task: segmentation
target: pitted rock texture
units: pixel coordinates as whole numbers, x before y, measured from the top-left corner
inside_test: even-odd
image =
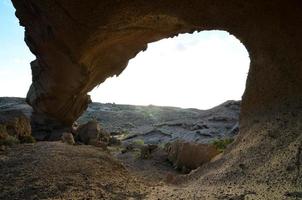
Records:
[[[191,170],[195,169],[208,162],[213,158],[220,153],[216,148],[215,146],[208,144],[202,144],[192,143],[184,141],[176,141],[172,143],[167,145],[168,158],[173,164],[178,169],[186,171],[187,170]]]
[[[110,76],[121,73],[127,65],[129,59],[133,58],[139,52],[146,49],[147,43],[186,32],[218,29],[228,31],[241,40],[250,54],[251,64],[246,90],[243,99],[242,119],[248,116],[252,117],[266,115],[287,107],[296,107],[301,105],[302,65],[301,55],[302,43],[300,39],[302,18],[300,13],[301,1],[295,0],[285,1],[281,0],[273,1],[249,1],[233,0],[228,2],[217,0],[162,1],[158,0],[148,2],[139,0],[113,1],[104,1],[92,0],[88,1],[50,0],[41,1],[29,0],[13,0],[17,16],[20,20],[20,24],[25,27],[25,40],[37,59],[31,63],[33,76],[33,82],[27,97],[28,102],[32,105],[36,112],[44,114],[67,125],[71,125],[87,107],[89,100],[87,93]]]
[[[76,140],[79,142],[89,145],[95,145],[100,142],[103,142],[107,144],[109,143],[110,134],[103,129],[97,121],[93,120],[92,121],[88,121],[88,122],[84,124],[79,126],[76,132]]]
[[[151,191],[149,199],[209,199],[244,198],[247,194],[253,199],[284,199],[284,195],[295,194],[301,191],[301,167],[300,156],[302,140],[301,136],[302,80],[302,17],[301,12],[302,4],[301,0],[279,0],[271,1],[249,0],[231,0],[227,1],[215,0],[165,0],[144,1],[140,0],[91,0],[87,1],[79,0],[12,0],[16,9],[16,14],[25,29],[25,40],[31,50],[38,58],[31,63],[33,78],[33,82],[26,99],[32,106],[36,113],[46,116],[62,125],[70,126],[86,108],[89,100],[87,93],[110,76],[121,73],[129,60],[146,47],[147,43],[188,32],[219,29],[227,31],[236,36],[247,48],[251,60],[250,69],[241,108],[240,132],[235,142],[225,153],[222,158],[202,167],[195,175],[186,187],[177,192],[172,187],[166,188],[161,186]],[[206,193],[200,189],[200,185],[208,185]]]

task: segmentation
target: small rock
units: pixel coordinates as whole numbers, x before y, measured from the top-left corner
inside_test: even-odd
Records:
[[[79,124],[76,122],[75,121],[72,125],[71,129],[71,133],[74,134],[76,134],[78,127],[79,129]]]
[[[75,143],[75,141],[72,133],[70,133],[64,132],[61,138],[63,143],[66,143],[70,145],[74,145]]]

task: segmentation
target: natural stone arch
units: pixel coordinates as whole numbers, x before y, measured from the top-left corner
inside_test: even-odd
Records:
[[[204,188],[213,199],[219,198],[218,194],[228,193],[230,189],[224,191],[220,188],[230,188],[240,193],[233,198],[241,198],[247,195],[255,195],[261,199],[281,199],[300,194],[302,178],[301,166],[302,160],[301,110],[302,106],[302,60],[301,53],[302,17],[301,12],[302,4],[300,0],[279,0],[271,1],[249,0],[231,0],[227,1],[217,0],[155,0],[151,1],[135,0],[72,0],[12,0],[16,9],[16,14],[25,28],[25,39],[32,52],[37,56],[37,60],[32,63],[33,83],[28,94],[28,101],[36,112],[33,119],[34,125],[39,124],[36,128],[53,126],[58,129],[70,125],[85,109],[89,100],[87,92],[110,76],[119,73],[126,67],[128,60],[145,48],[147,43],[181,33],[214,29],[225,30],[236,36],[246,47],[250,56],[250,69],[242,104],[239,136],[220,158],[193,173],[194,181],[189,183],[194,186],[171,192],[177,198],[187,199],[184,191],[191,191],[194,199],[196,193],[202,194]],[[48,134],[42,134],[42,139],[57,139],[54,129]],[[155,190],[149,195],[150,199],[158,198],[167,199]]]
[[[226,30],[241,40],[249,52],[251,61],[250,71],[242,104],[241,125],[250,123],[255,118],[266,118],[284,110],[289,110],[301,106],[302,70],[301,66],[302,60],[300,54],[302,45],[300,39],[302,18],[300,14],[301,3],[297,0],[285,1],[280,0],[272,2],[235,0],[229,1],[212,0],[164,1],[157,0],[148,2],[139,0],[131,1],[100,1],[94,0],[86,1],[76,0],[72,1],[66,0],[57,1],[13,0],[14,5],[17,9],[16,14],[20,20],[21,25],[25,26],[25,40],[33,53],[37,56],[37,60],[32,63],[33,83],[27,97],[28,101],[33,107],[39,117],[34,119],[35,124],[51,126],[50,122],[58,128],[71,125],[74,120],[85,110],[89,101],[87,93],[108,77],[120,73],[127,65],[128,60],[132,58],[140,51],[146,48],[147,43],[182,33],[206,30]]]

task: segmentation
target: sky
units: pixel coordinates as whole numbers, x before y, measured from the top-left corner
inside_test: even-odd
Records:
[[[248,53],[243,45],[235,37],[224,31],[204,31],[191,34],[182,34],[176,37],[165,39],[149,44],[147,50],[139,53],[136,57],[130,60],[127,67],[120,76],[108,78],[106,81],[89,93],[93,101],[108,103],[143,105],[175,106],[177,107],[207,109],[215,106],[227,100],[240,100],[245,88],[245,84],[250,62]],[[31,82],[31,77],[30,62],[35,59],[24,42],[24,28],[20,26],[18,20],[14,14],[15,10],[9,0],[0,0],[0,96],[12,96],[25,97]]]
[[[14,16],[15,9],[14,9],[10,0],[0,0],[0,96],[16,96],[25,97],[27,93],[29,87],[31,83],[31,77],[30,62],[36,58],[33,56],[26,45],[24,41],[24,28],[19,25],[19,20]]]
[[[131,59],[127,67],[119,77],[113,77],[108,79],[101,85],[90,93],[93,101],[112,102],[116,103],[142,105],[151,105],[173,106],[187,108],[191,108],[208,109],[228,100],[240,100],[245,88],[245,84],[249,67],[250,59],[247,51],[240,41],[225,31],[204,31],[191,34],[182,34],[177,37],[162,40],[148,44],[148,48],[145,52],[141,52],[133,59]]]

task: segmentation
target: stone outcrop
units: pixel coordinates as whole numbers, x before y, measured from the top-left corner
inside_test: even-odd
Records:
[[[79,127],[76,132],[76,141],[88,145],[96,145],[101,142],[108,144],[110,139],[110,134],[108,133],[103,129],[101,127],[97,121],[90,121],[80,126]]]
[[[74,145],[75,143],[74,137],[72,133],[70,133],[64,132],[62,135],[61,139],[63,143],[69,144],[70,145]]]
[[[269,198],[282,199],[281,193],[301,191],[301,162],[297,161],[302,143],[301,131],[302,85],[302,44],[301,40],[302,30],[301,0],[278,0],[272,1],[250,0],[232,0],[228,1],[216,0],[165,0],[142,1],[138,0],[106,0],[102,1],[96,0],[83,1],[79,0],[12,0],[21,25],[25,27],[25,40],[32,52],[36,55],[37,59],[31,63],[33,82],[27,96],[27,101],[31,104],[37,115],[43,115],[59,127],[70,126],[86,108],[89,100],[87,93],[110,76],[120,74],[127,65],[128,61],[141,51],[146,49],[148,43],[183,33],[206,30],[224,30],[236,36],[245,46],[249,53],[251,62],[246,87],[241,106],[240,132],[238,137],[222,158],[212,163],[210,168],[200,172],[200,179],[194,188],[197,188],[211,180],[211,185],[234,185],[233,191],[241,191],[247,183],[260,195],[259,199],[269,199],[259,193],[271,190]],[[178,193],[177,198],[182,197],[185,193]],[[42,122],[39,126],[49,125]]]
[[[189,170],[191,170],[195,169],[204,164],[208,162],[213,158],[220,153],[215,147],[215,146],[208,144],[203,144],[193,143],[182,141],[176,141],[170,144],[167,144],[168,159],[172,162],[175,168],[182,170],[185,172]]]
[[[225,30],[239,38],[246,47],[250,55],[251,61],[250,70],[242,105],[242,120],[252,117],[259,117],[278,112],[283,109],[300,107],[302,100],[301,87],[302,83],[301,60],[300,54],[302,47],[300,36],[302,32],[301,27],[300,1],[296,0],[285,1],[279,0],[271,2],[234,0],[226,2],[217,0],[161,1],[103,1],[93,0],[86,2],[77,0],[72,2],[65,0],[55,1],[13,0],[17,16],[20,20],[20,24],[25,27],[25,40],[37,59],[31,63],[33,78],[33,82],[27,96],[27,100],[38,114],[42,114],[61,124],[70,126],[86,108],[90,99],[87,93],[110,76],[121,73],[127,65],[129,59],[133,58],[139,52],[146,49],[147,43],[182,33],[215,29]]]

